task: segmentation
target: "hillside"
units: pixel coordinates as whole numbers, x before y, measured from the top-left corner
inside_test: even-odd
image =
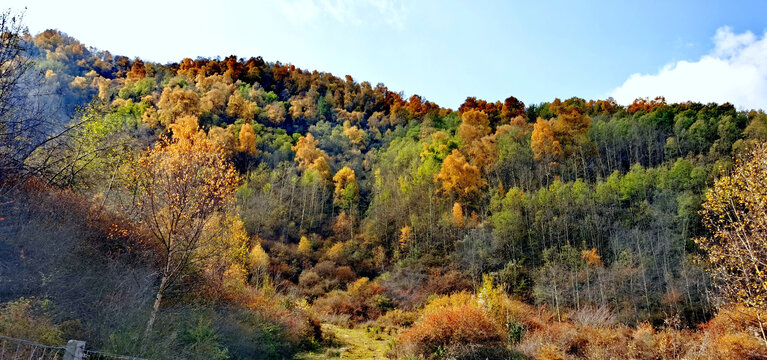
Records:
[[[85,338],[96,347],[118,353],[159,358],[274,358],[338,356],[365,334],[374,353],[391,357],[526,358],[741,358],[767,356],[767,346],[753,334],[761,310],[730,303],[707,271],[707,253],[696,239],[713,235],[702,210],[716,179],[733,171],[752,147],[767,141],[767,115],[761,110],[740,110],[729,104],[667,103],[663,98],[639,99],[627,107],[607,100],[568,99],[527,105],[512,96],[495,102],[470,97],[457,109],[446,109],[417,95],[408,97],[386,87],[260,58],[184,59],[177,63],[158,64],[98,51],[57,30],[19,38],[22,54],[41,75],[39,103],[46,104],[51,133],[71,125],[66,135],[26,152],[0,180],[0,283],[1,320],[20,326],[0,325],[0,332],[55,343],[71,338]],[[164,194],[189,197],[190,201],[167,200],[167,211],[146,204]],[[163,227],[176,215],[189,229]]]

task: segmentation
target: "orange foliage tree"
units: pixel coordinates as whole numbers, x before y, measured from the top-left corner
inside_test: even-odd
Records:
[[[468,144],[478,140],[487,135],[491,132],[489,119],[487,114],[482,111],[474,110],[465,111],[461,116],[462,122],[458,129],[458,133],[465,143]]]
[[[641,111],[650,112],[656,108],[666,104],[666,101],[664,97],[659,96],[650,101],[648,98],[636,98],[632,104],[628,106],[627,111],[632,114],[636,112]]]
[[[434,178],[442,184],[442,191],[449,193],[454,193],[460,197],[467,198],[472,196],[480,191],[486,184],[486,180],[481,177],[480,170],[475,166],[468,163],[466,159],[459,151],[454,149],[451,154],[446,157],[439,172]]]
[[[531,148],[534,155],[535,159],[541,161],[545,160],[551,162],[560,157],[562,153],[562,147],[559,141],[555,138],[549,122],[540,118],[538,118],[533,128],[533,131],[531,137]]]
[[[244,152],[252,156],[255,156],[257,151],[256,144],[256,138],[254,130],[249,123],[242,124],[242,126],[238,136],[239,144],[239,151]]]
[[[491,134],[490,122],[488,116],[483,111],[473,110],[469,110],[461,114],[462,122],[458,129],[458,134],[464,142],[461,151],[468,155],[472,164],[478,167],[480,171],[484,171],[497,160],[497,152],[496,139],[495,135]]]

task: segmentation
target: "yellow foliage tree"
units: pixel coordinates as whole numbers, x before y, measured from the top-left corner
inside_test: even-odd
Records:
[[[459,202],[455,202],[452,209],[453,222],[456,227],[461,228],[464,226],[464,213],[461,205]]]
[[[543,161],[552,162],[560,157],[562,153],[562,147],[559,141],[554,137],[554,133],[549,122],[540,118],[538,118],[534,126],[531,138],[531,149],[536,160]]]
[[[462,147],[462,149],[469,157],[472,164],[476,166],[482,171],[486,173],[490,166],[496,162],[498,158],[497,140],[495,135],[487,135],[471,143],[470,145]]]
[[[302,255],[304,256],[308,256],[311,254],[312,250],[312,245],[309,239],[305,236],[301,236],[299,243],[297,247],[297,252]]]
[[[559,141],[564,147],[580,145],[580,142],[584,141],[583,137],[586,135],[591,125],[591,118],[583,113],[577,108],[574,107],[569,109],[559,109],[557,118],[552,124],[552,130]]]
[[[482,171],[497,160],[497,155],[496,136],[491,133],[490,123],[488,115],[482,111],[473,109],[465,112],[461,115],[462,122],[458,129],[458,135],[463,141],[463,145],[460,150],[469,157],[471,163],[476,166]]]
[[[224,150],[227,155],[231,154],[235,151],[237,143],[231,128],[224,129],[224,128],[218,126],[214,126],[209,130],[208,135],[209,137],[214,144]],[[233,124],[229,126],[233,128]]]
[[[234,91],[232,95],[229,98],[226,113],[231,117],[242,119],[249,121],[253,120],[256,112],[257,107],[257,103],[245,99],[240,91]]]
[[[348,126],[348,121],[344,127],[344,133],[354,145],[364,145],[365,139],[365,131],[361,129],[356,126]]]
[[[334,196],[334,204],[345,210],[353,210],[355,204],[359,203],[359,189],[356,178],[355,171],[345,166],[334,175],[333,180],[335,185]]]
[[[581,253],[582,258],[584,259],[587,265],[592,266],[601,266],[605,264],[601,259],[596,248],[593,248],[588,250],[582,250]]]
[[[305,171],[314,170],[318,172],[322,177],[326,179],[330,177],[330,167],[328,163],[328,156],[322,149],[317,148],[318,142],[310,132],[306,135],[299,138],[295,146],[291,147],[293,151],[296,152],[295,159],[298,162],[299,168]]]
[[[481,111],[472,109],[463,113],[461,116],[462,121],[458,129],[458,134],[463,140],[465,144],[469,144],[480,139],[485,136],[489,135],[491,131],[489,119],[488,115]]]
[[[400,250],[404,252],[411,246],[414,236],[412,227],[408,225],[401,228],[399,240]]]
[[[743,158],[738,159],[736,165],[731,174],[721,177],[706,194],[701,213],[704,224],[713,235],[694,239],[697,244],[706,252],[710,270],[722,294],[729,300],[762,310],[767,309],[767,213],[767,143],[753,147]],[[763,332],[761,337],[767,342]]]
[[[215,215],[229,204],[239,180],[237,172],[227,160],[225,154],[197,129],[196,118],[188,117],[179,120],[172,139],[163,141],[140,157],[133,166],[128,186],[136,196],[133,206],[137,222],[149,232],[157,244],[161,261],[160,272],[160,283],[144,336],[149,336],[161,303],[164,292],[177,277],[190,265],[200,260],[199,252],[207,241],[204,230]]]
[[[202,140],[201,136],[204,136],[200,133],[199,124],[199,119],[194,116],[184,116],[179,119],[174,123],[169,126],[169,128],[173,133],[173,138],[178,141],[193,141],[198,138]],[[209,145],[213,145],[212,143]]]
[[[344,248],[344,243],[342,242],[338,242],[334,244],[327,250],[326,254],[327,258],[328,258],[335,261],[341,260],[343,256]]]
[[[264,108],[266,116],[270,121],[276,124],[280,124],[286,120],[286,111],[284,106],[282,102],[275,102],[268,105]]]
[[[184,89],[180,87],[166,87],[161,94],[157,112],[158,118],[161,124],[167,127],[177,119],[187,116],[198,116],[201,114],[200,107],[200,100],[198,95],[194,90],[188,89]]]
[[[266,252],[259,243],[256,243],[251,250],[249,256],[249,267],[251,275],[251,278],[255,285],[260,287],[268,275],[268,271],[270,263],[270,258]]]
[[[238,138],[239,142],[239,146],[238,151],[246,153],[252,156],[255,156],[257,152],[256,142],[256,138],[254,130],[248,122],[242,125]]]
[[[468,198],[478,193],[486,184],[486,180],[481,177],[480,170],[475,166],[468,163],[466,159],[459,151],[454,149],[451,154],[446,157],[439,172],[434,178],[442,184],[441,190],[447,193],[454,193],[463,198]]]
[[[131,70],[126,73],[126,78],[130,81],[137,81],[142,79],[146,77],[147,73],[146,68],[144,62],[137,58],[136,58],[131,68]]]
[[[222,286],[225,293],[231,296],[243,293],[247,287],[246,283],[247,271],[242,263],[232,263],[223,274]]]
[[[234,286],[234,284],[244,284],[247,275],[237,269],[244,269],[247,259],[248,250],[247,246],[249,238],[244,228],[244,224],[237,214],[232,211],[228,211],[215,214],[204,229],[204,241],[193,256],[200,259],[198,266],[209,281],[212,290],[221,294],[242,290],[242,286]]]

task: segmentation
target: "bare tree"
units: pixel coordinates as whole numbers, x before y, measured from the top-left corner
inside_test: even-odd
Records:
[[[32,61],[24,56],[25,48],[22,37],[26,32],[26,28],[22,24],[23,14],[15,14],[7,10],[0,15],[0,178],[17,175],[24,170],[27,158],[37,149],[49,141],[48,135],[52,129],[45,107],[45,102],[39,100],[43,90],[43,76],[35,69]]]

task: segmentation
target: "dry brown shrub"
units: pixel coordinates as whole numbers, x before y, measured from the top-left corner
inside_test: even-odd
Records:
[[[611,326],[617,323],[617,320],[614,314],[609,307],[604,306],[596,307],[587,305],[573,312],[570,316],[570,320],[576,324],[594,326]]]
[[[374,320],[383,314],[380,304],[383,288],[379,285],[377,281],[370,281],[366,278],[361,278],[353,283],[349,284],[348,291],[334,290],[315,300],[312,308],[318,315],[327,321],[332,322],[339,319],[349,320],[354,323],[358,323],[370,320]]]
[[[550,319],[552,315],[543,307],[536,307],[517,300],[511,300],[506,306],[506,310],[510,318],[521,323],[527,331],[532,331],[546,327],[547,318]]]
[[[320,277],[324,278],[328,278],[333,276],[336,270],[336,266],[334,262],[325,260],[320,262],[315,265],[313,269]]]
[[[334,277],[338,280],[343,283],[348,283],[355,280],[357,276],[353,270],[348,266],[340,266],[335,270]]]
[[[299,277],[299,285],[305,288],[309,288],[313,287],[318,284],[321,280],[320,276],[314,271],[310,270],[303,270]]]
[[[389,310],[386,314],[378,318],[377,323],[382,326],[395,328],[411,326],[418,318],[418,313],[410,311],[404,311],[400,309]]]
[[[756,312],[760,311],[742,306],[732,306],[723,309],[712,319],[707,323],[700,326],[702,342],[706,345],[703,350],[708,356],[724,358],[767,358],[767,347],[761,339],[761,329],[759,325],[759,318],[764,318],[765,314]]]
[[[539,353],[535,358],[538,360],[564,360],[565,356],[564,352],[558,347],[555,345],[548,345],[541,348]]]

